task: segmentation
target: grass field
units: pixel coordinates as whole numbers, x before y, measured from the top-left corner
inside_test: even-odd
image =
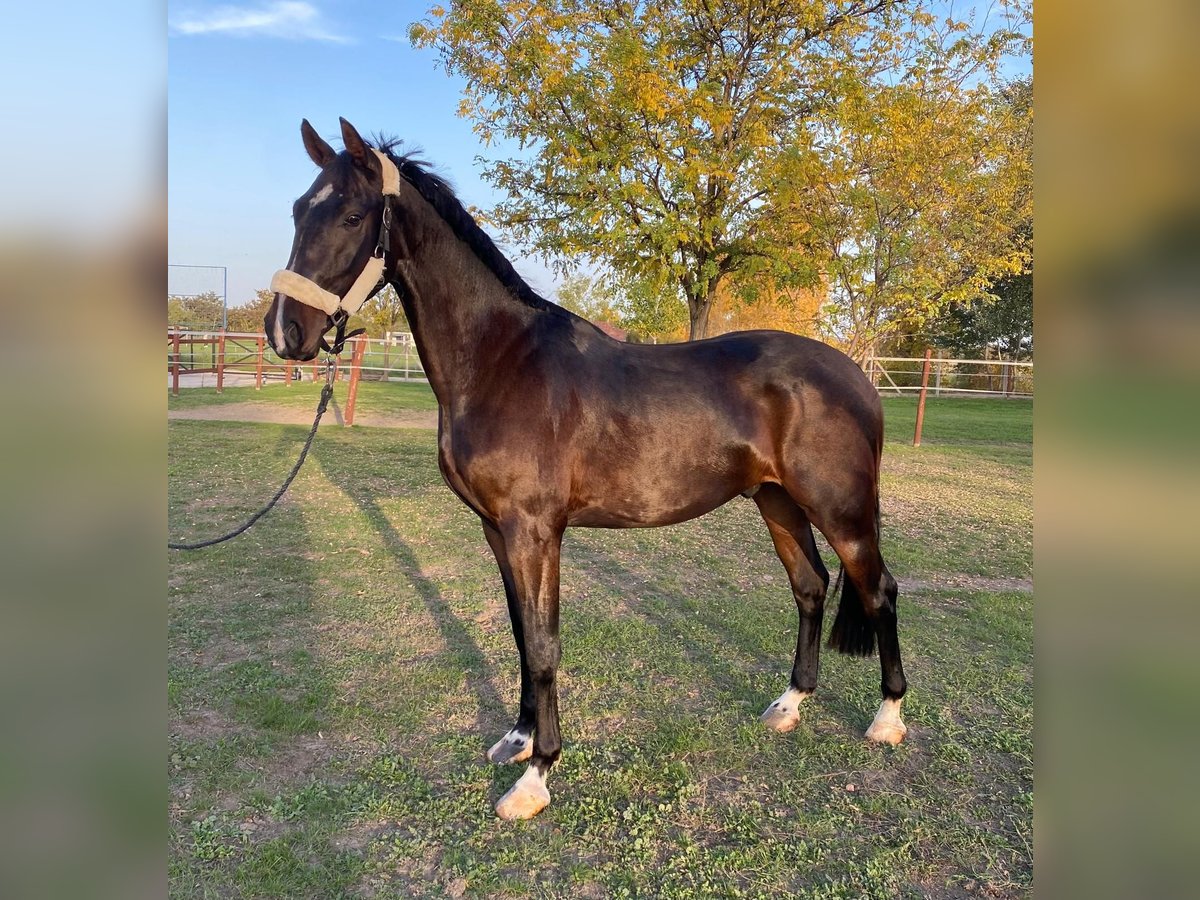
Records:
[[[315,410],[323,383],[306,380],[288,385],[276,383],[267,384],[261,390],[253,387],[229,387],[219,393],[213,388],[182,388],[178,396],[168,393],[168,410],[181,410],[220,405],[247,403],[265,407],[279,407],[291,409]],[[367,413],[395,413],[410,410],[436,410],[436,400],[425,382],[398,382],[392,383],[360,381],[356,404],[359,411]],[[337,402],[344,406],[349,384],[343,379],[336,382],[335,395]]]
[[[904,707],[910,736],[898,749],[870,746],[860,738],[878,703],[879,662],[824,653],[821,684],[791,735],[769,734],[756,717],[787,686],[797,618],[785,578],[752,503],[739,500],[700,520],[663,530],[569,532],[564,550],[561,697],[565,752],[550,781],[553,805],[529,823],[501,823],[491,808],[523,768],[490,766],[483,750],[511,725],[519,677],[500,582],[476,520],[443,485],[436,466],[434,432],[360,428],[324,431],[282,507],[233,544],[169,561],[170,886],[173,897],[771,897],[1021,897],[1032,893],[1032,404],[979,399],[930,402],[923,448],[910,447],[914,403],[908,398],[886,401],[891,441],[885,451],[884,550],[900,583],[901,641],[911,688]],[[214,534],[257,507],[287,472],[305,428],[177,420],[169,425],[170,523],[174,538]],[[431,400],[423,386],[365,385],[359,408],[400,409]],[[299,385],[261,391],[260,402],[316,403]],[[208,392],[188,392],[180,402],[198,404]]]

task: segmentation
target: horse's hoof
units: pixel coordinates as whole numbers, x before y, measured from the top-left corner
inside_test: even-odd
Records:
[[[550,795],[544,783],[543,777],[534,766],[530,766],[522,776],[497,803],[496,810],[499,817],[506,820],[529,819],[541,812],[550,802]]]
[[[795,729],[799,723],[800,718],[797,710],[783,707],[776,701],[771,704],[759,719],[768,729],[780,733],[786,733]]]
[[[760,721],[769,729],[779,733],[786,733],[795,729],[800,721],[798,705],[810,695],[791,688],[776,700],[772,702],[760,717]]]
[[[491,762],[499,765],[523,762],[531,758],[533,750],[533,741],[531,736],[512,730],[503,737],[487,751],[487,759]]]
[[[873,742],[896,746],[902,742],[907,732],[907,728],[900,716],[900,700],[884,700],[879,709],[875,718],[865,734],[866,739]]]
[[[902,742],[908,729],[902,723],[898,725],[889,725],[877,726],[873,724],[867,731],[865,736],[869,741],[896,746]]]

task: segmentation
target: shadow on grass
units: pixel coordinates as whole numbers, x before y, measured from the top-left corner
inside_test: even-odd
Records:
[[[789,686],[794,659],[798,614],[781,565],[772,572],[783,581],[772,586],[786,605],[777,625],[787,630],[787,639],[781,642],[778,654],[770,651],[772,641],[764,639],[761,628],[753,626],[754,610],[730,614],[722,605],[755,602],[737,595],[732,584],[716,584],[706,587],[715,599],[723,591],[722,604],[689,597],[690,584],[677,586],[636,571],[592,543],[576,539],[569,548],[571,560],[614,595],[639,598],[633,610],[655,629],[662,641],[681,651],[685,658],[702,671],[707,683],[700,689],[703,694],[718,691],[737,707],[729,712],[746,716],[746,722],[755,721],[765,707]],[[842,668],[824,665],[817,695],[809,703],[818,702],[845,727],[847,735],[860,733],[871,721],[875,709],[863,707],[833,680],[825,668]],[[823,644],[833,620],[839,598],[832,595],[832,579],[820,649],[823,663],[838,653]],[[677,571],[672,562],[647,551],[647,564],[668,573]],[[875,657],[853,661],[877,673],[880,661]]]
[[[424,574],[416,554],[392,524],[383,510],[370,494],[368,488],[358,483],[337,468],[319,460],[319,464],[328,480],[354,503],[379,535],[387,551],[407,578],[439,630],[448,649],[463,659],[467,673],[467,681],[477,700],[476,732],[480,740],[488,742],[492,735],[498,736],[509,728],[505,703],[496,689],[494,667],[431,579]],[[495,580],[501,580],[498,571]]]

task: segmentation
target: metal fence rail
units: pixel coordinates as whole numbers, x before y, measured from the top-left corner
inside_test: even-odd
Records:
[[[919,445],[926,396],[987,396],[1009,398],[1031,398],[1033,394],[1033,362],[1003,360],[979,360],[933,357],[929,350],[924,357],[869,357],[863,368],[880,393],[919,393],[919,402],[914,444]],[[235,384],[252,384],[259,389],[267,380],[281,380],[288,385],[309,375],[313,382],[322,377],[320,361],[302,364],[280,359],[270,347],[263,333],[212,331],[187,331],[169,328],[167,334],[167,360],[170,389],[178,395],[184,376],[215,374],[215,389],[222,391],[228,378]],[[411,333],[392,333],[382,339],[359,336],[351,339],[351,360],[336,362],[334,380],[349,374],[349,392],[346,424],[352,424],[354,401],[359,380],[390,381],[427,381]]]
[[[931,356],[930,361],[930,377],[929,392],[934,396],[975,395],[1016,398],[1031,398],[1033,394],[1033,362],[992,359],[962,359]],[[864,370],[881,393],[916,393],[921,391],[923,357],[868,357]]]
[[[258,387],[264,382],[303,378],[309,372],[316,378],[318,363],[289,363],[276,355],[262,333],[207,331],[167,329],[167,371],[180,375],[217,374],[222,383],[226,376],[243,376],[233,379],[240,383],[248,376],[254,376]],[[374,381],[425,381],[426,377],[410,333],[397,333],[386,339],[358,337],[354,340],[363,342],[361,378]]]

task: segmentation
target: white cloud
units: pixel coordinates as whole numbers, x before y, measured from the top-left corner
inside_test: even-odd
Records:
[[[222,34],[241,37],[260,36],[299,40],[314,40],[344,43],[349,39],[327,30],[320,12],[313,4],[296,0],[277,0],[254,7],[225,5],[206,11],[182,14],[171,22],[171,30],[178,35],[192,36]]]

